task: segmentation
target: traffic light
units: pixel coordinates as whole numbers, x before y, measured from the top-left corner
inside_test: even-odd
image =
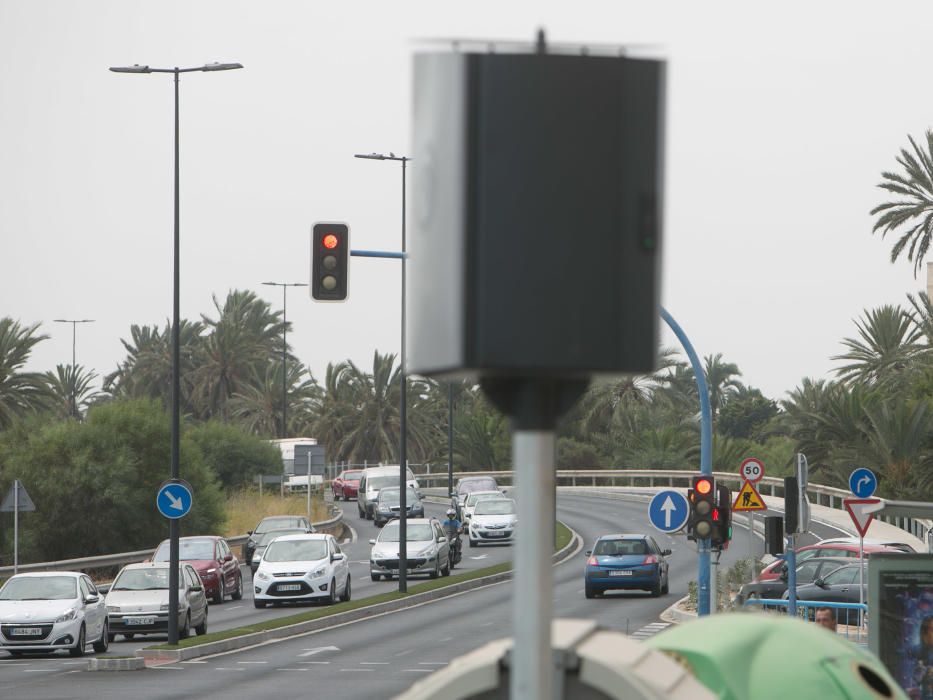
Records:
[[[689,493],[690,511],[688,526],[688,538],[695,540],[706,539],[712,537],[714,526],[714,517],[720,517],[716,502],[716,490],[713,478],[705,476],[693,476],[692,481],[692,487]]]
[[[349,242],[349,226],[342,223],[317,223],[313,225],[311,245],[312,252],[310,290],[312,298],[317,301],[345,301],[348,295],[348,264],[350,255]]]
[[[716,505],[713,510],[713,528],[711,536],[711,547],[715,549],[726,549],[732,538],[731,505],[731,490],[723,484],[716,484]]]

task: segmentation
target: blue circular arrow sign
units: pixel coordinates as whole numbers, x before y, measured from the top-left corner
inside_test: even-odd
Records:
[[[666,490],[658,493],[653,497],[649,505],[649,518],[652,526],[663,532],[674,532],[682,528],[686,522],[689,515],[689,506],[686,497],[678,491]]]
[[[849,481],[849,488],[856,497],[860,499],[870,498],[874,493],[877,487],[877,478],[873,472],[866,468],[857,468],[850,474]]]
[[[168,481],[162,484],[157,494],[156,501],[158,512],[168,519],[180,519],[189,513],[193,504],[192,488],[186,483],[175,481]]]

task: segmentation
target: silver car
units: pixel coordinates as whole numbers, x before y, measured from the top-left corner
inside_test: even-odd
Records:
[[[107,615],[104,601],[88,576],[79,572],[44,572],[19,574],[9,578],[0,590],[0,647],[15,657],[25,652],[50,652],[61,649],[76,657],[84,655],[87,643],[93,643],[94,652],[105,653],[109,644]]]
[[[407,574],[427,574],[432,578],[436,578],[440,575],[449,576],[451,567],[448,539],[440,523],[436,519],[415,518],[407,520],[406,536]],[[371,579],[376,582],[384,576],[388,579],[398,575],[399,563],[400,524],[396,519],[386,524],[377,538],[369,541],[373,546],[370,559]]]
[[[501,498],[497,499],[480,500],[476,505],[472,516],[469,522],[469,546],[474,547],[481,543],[496,543],[511,542],[513,538],[517,521],[516,507],[515,500]]]
[[[125,566],[114,580],[106,597],[109,625],[110,641],[118,633],[130,640],[137,634],[167,633],[169,612],[169,578],[170,570],[168,562],[147,562]],[[203,584],[196,571],[190,564],[182,562],[179,567],[178,606],[178,632],[180,638],[187,638],[193,626],[198,635],[207,634],[208,604]]]

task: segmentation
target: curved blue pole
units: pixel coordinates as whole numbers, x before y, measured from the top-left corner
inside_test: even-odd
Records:
[[[701,418],[701,459],[700,470],[703,475],[712,476],[711,446],[712,442],[712,426],[709,393],[704,370],[697,354],[683,330],[662,306],[660,312],[663,319],[675,334],[682,345],[692,366],[700,400]],[[711,598],[714,594],[710,586],[710,539],[698,540],[698,593],[697,600],[699,616],[709,615],[711,608]]]

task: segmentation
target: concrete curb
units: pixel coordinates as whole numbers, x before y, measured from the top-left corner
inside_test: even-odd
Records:
[[[201,657],[240,649],[270,641],[290,637],[360,620],[377,615],[389,613],[442,599],[464,592],[502,582],[511,578],[512,572],[508,571],[451,585],[400,599],[377,604],[300,623],[179,649],[143,649],[136,652],[139,665],[133,668],[143,668],[146,664],[155,665],[175,663]],[[572,557],[582,546],[582,537],[571,529],[571,541],[552,556],[555,566]],[[109,660],[105,657],[91,660],[105,663],[89,665],[88,670],[133,670],[128,668],[109,668],[108,661],[127,661],[123,659]]]
[[[145,661],[142,657],[122,658],[97,657],[88,659],[87,671],[122,671],[139,670],[145,668]]]
[[[659,616],[661,620],[675,624],[679,624],[684,622],[688,622],[697,618],[697,613],[684,610],[679,607],[689,599],[687,595],[670,606]]]

